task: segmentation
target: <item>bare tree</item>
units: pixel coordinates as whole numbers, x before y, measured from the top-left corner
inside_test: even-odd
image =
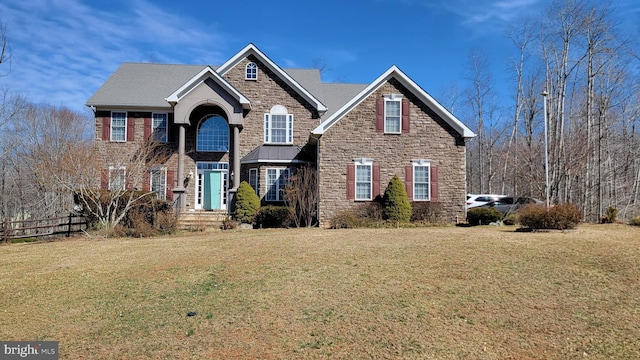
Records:
[[[310,166],[305,166],[299,169],[290,177],[290,181],[285,189],[284,194],[285,203],[294,210],[296,216],[294,218],[295,225],[298,227],[303,226],[310,227],[315,225],[317,221],[318,198],[317,175],[317,170]]]

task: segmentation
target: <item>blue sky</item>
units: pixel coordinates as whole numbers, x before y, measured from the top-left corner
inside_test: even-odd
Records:
[[[0,64],[0,87],[22,94],[31,101],[84,110],[85,102],[122,62],[146,62],[220,65],[249,43],[253,43],[281,67],[311,67],[318,58],[329,68],[323,80],[368,84],[392,65],[396,65],[437,99],[448,87],[463,86],[470,50],[482,50],[488,57],[497,87],[504,91],[508,86],[507,60],[518,52],[505,36],[506,30],[524,16],[537,16],[551,0],[412,0],[304,1],[296,0],[174,1],[126,0],[97,1],[81,0],[5,0],[0,3],[0,20],[4,23],[12,55],[10,64]],[[639,33],[634,24],[640,17],[640,5],[634,0],[618,0],[613,3],[628,28]]]

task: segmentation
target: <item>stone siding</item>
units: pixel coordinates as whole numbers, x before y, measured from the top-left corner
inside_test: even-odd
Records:
[[[330,128],[320,139],[320,152],[318,161],[320,192],[320,217],[322,226],[328,226],[331,218],[339,211],[353,208],[364,202],[360,201],[348,200],[346,194],[347,166],[353,164],[353,159],[360,158],[372,159],[374,164],[380,166],[380,189],[382,194],[391,179],[395,174],[404,182],[406,178],[405,167],[412,165],[411,160],[420,159],[430,160],[432,165],[438,167],[438,201],[444,205],[443,220],[450,222],[463,219],[465,208],[466,177],[465,172],[465,149],[464,140],[455,130],[396,81],[392,80],[382,86]],[[376,100],[390,93],[400,94],[410,100],[410,133],[388,134],[376,132]]]

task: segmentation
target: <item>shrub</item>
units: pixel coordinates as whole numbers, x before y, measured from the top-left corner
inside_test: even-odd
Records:
[[[367,219],[358,215],[358,209],[350,209],[348,210],[343,210],[338,212],[331,218],[330,223],[330,228],[334,229],[353,228],[357,228],[366,227],[368,223]]]
[[[235,211],[234,218],[238,221],[251,224],[254,223],[255,217],[257,212],[260,207],[260,200],[255,191],[246,181],[242,181],[238,187],[235,202]]]
[[[629,225],[636,226],[640,226],[640,215],[634,217],[629,221]]]
[[[605,223],[615,223],[617,220],[617,218],[619,211],[618,209],[612,206],[609,206],[606,211],[605,215],[603,215],[600,219],[600,223],[604,224]]]
[[[442,216],[443,208],[442,203],[436,202],[411,202],[412,210],[411,222],[417,222],[436,223],[440,222]]]
[[[367,222],[379,222],[383,220],[384,214],[383,206],[379,197],[378,196],[377,200],[359,205],[355,210],[355,214]]]
[[[238,226],[238,222],[233,219],[232,218],[227,216],[223,221],[220,228],[223,230],[232,230],[237,228]]]
[[[477,207],[470,209],[467,213],[467,220],[469,224],[473,226],[480,225],[486,225],[490,223],[499,221],[503,216],[501,212],[494,208]]]
[[[582,213],[575,204],[566,203],[557,205],[548,209],[542,205],[529,205],[520,210],[519,215],[519,222],[523,227],[533,229],[554,229],[561,230],[574,228],[582,221]]]
[[[409,222],[412,214],[412,208],[407,195],[406,191],[402,182],[396,174],[390,181],[384,193],[383,202],[383,210],[384,218],[388,220],[400,222]]]
[[[136,191],[132,193],[134,197],[142,197],[131,205],[118,226],[117,230],[109,232],[108,236],[124,236],[143,237],[174,233],[177,227],[177,219],[173,208],[172,203],[158,199],[153,195],[142,196],[145,192]],[[114,201],[107,190],[97,192],[97,199],[94,199],[86,204],[81,201],[78,193],[74,194],[76,204],[82,204],[82,209],[79,214],[86,217],[90,223],[90,227],[94,229],[98,226],[99,220],[95,214],[100,213],[98,207],[106,208],[114,203],[121,206],[113,213],[117,216],[124,211],[124,204],[127,198],[131,195],[131,191],[127,191],[120,195],[121,201]],[[85,208],[88,206],[92,208]]]
[[[256,222],[259,227],[266,228],[285,228],[290,227],[293,221],[294,216],[293,211],[290,207],[284,206],[277,206],[269,205],[260,207],[256,215]]]

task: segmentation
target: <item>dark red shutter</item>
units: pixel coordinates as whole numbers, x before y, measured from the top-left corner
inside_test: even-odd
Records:
[[[105,141],[109,141],[110,139],[110,132],[111,118],[109,117],[103,117],[102,120],[102,140]]]
[[[147,192],[151,191],[150,190],[150,172],[148,171],[146,171],[143,176],[142,185],[142,191]]]
[[[150,118],[144,118],[144,140],[148,140],[150,137],[152,133],[152,119]]]
[[[109,184],[109,170],[107,169],[102,169],[101,172],[101,189],[104,190],[108,190]]]
[[[380,166],[378,165],[373,165],[373,169],[372,167],[373,173],[373,182],[372,191],[373,189],[372,198],[374,199],[378,196],[379,196],[381,192],[380,175]]]
[[[410,201],[414,200],[413,199],[413,166],[409,165],[410,166],[405,166],[405,189],[407,193],[407,195]]]
[[[128,118],[127,121],[127,128],[126,141],[134,141],[135,139],[134,135],[135,131],[135,119],[133,118]]]
[[[347,199],[351,200],[356,198],[355,197],[355,166],[354,164],[351,164],[347,165],[347,180],[346,187],[347,185],[346,193]]]
[[[376,132],[384,132],[384,99],[377,99],[376,106]]]
[[[167,170],[166,181],[166,198],[169,202],[173,200],[173,194],[172,190],[174,186],[175,171],[173,170]]]
[[[431,172],[430,182],[431,186],[430,189],[430,200],[433,201],[438,201],[438,170],[436,166],[431,166]]]
[[[404,98],[402,100],[402,132],[405,133],[409,133],[410,131],[410,115],[409,117],[410,111],[409,112],[410,106],[410,104],[408,99]]]

